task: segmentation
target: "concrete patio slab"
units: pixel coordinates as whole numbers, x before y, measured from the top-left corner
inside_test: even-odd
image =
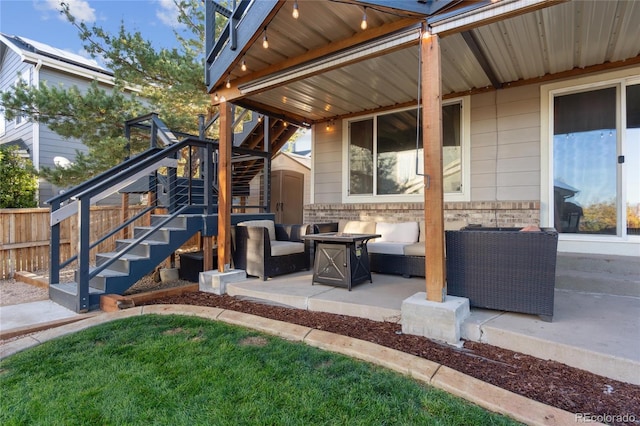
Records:
[[[325,292],[330,291],[333,287],[321,286],[311,286],[311,272],[298,272],[265,281],[254,277],[248,277],[245,281],[227,284],[227,294],[231,296],[248,299],[254,299],[272,302],[276,304],[283,305],[300,309],[308,309],[309,299]]]
[[[0,332],[30,326],[53,321],[77,317],[79,317],[83,314],[78,314],[50,300],[43,300],[27,303],[4,306],[0,307]]]
[[[544,359],[552,359],[579,368],[619,380],[640,385],[640,302],[639,298],[561,290],[555,290],[554,317],[551,323],[542,321],[536,316],[476,309],[472,310],[471,319],[465,324],[463,333],[465,338],[529,354]]]

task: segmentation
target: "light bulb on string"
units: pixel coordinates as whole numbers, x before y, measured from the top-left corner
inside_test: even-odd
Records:
[[[265,26],[263,37],[263,41],[262,44],[263,48],[268,49],[269,47],[269,45],[267,35],[267,30]]]
[[[299,1],[295,0],[293,6],[293,10],[292,15],[294,19],[298,19],[299,17],[299,9],[298,2]]]
[[[366,7],[365,6],[362,20],[360,26],[362,30],[366,30],[368,26],[367,19]]]
[[[246,60],[244,59],[242,60],[241,69],[243,72],[247,70]]]

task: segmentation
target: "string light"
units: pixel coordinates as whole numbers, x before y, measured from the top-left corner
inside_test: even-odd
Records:
[[[217,102],[219,99],[218,93],[215,93],[214,98],[215,101]]]
[[[298,2],[299,1],[295,0],[293,6],[293,10],[292,15],[294,19],[298,19],[299,17],[299,9]]]
[[[269,45],[267,37],[267,29],[265,26],[263,36],[263,42],[262,44],[263,48],[268,49],[269,47]]]
[[[334,120],[329,120],[331,121],[328,121],[326,125],[326,129],[327,131],[331,131],[334,125]]]
[[[368,26],[367,19],[366,7],[364,7],[364,12],[360,27],[361,27],[362,30],[366,30]]]
[[[427,40],[432,36],[431,31],[431,27],[428,26],[422,33],[422,38],[425,40]]]
[[[246,60],[243,58],[241,66],[241,69],[243,72],[247,70]]]
[[[227,89],[231,88],[230,77],[228,77],[226,83],[226,85],[225,85]]]

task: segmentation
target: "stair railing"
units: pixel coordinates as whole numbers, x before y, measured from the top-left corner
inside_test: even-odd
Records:
[[[204,137],[207,128],[215,121],[216,117],[205,126],[204,117],[199,120],[200,134],[199,138],[171,130],[153,113],[127,121],[124,132],[129,138],[132,128],[150,129],[150,146],[148,150],[124,161],[113,168],[47,201],[51,206],[50,224],[51,230],[50,285],[60,283],[60,270],[77,260],[78,268],[76,276],[78,305],[82,311],[89,308],[89,281],[119,258],[180,213],[196,213],[210,216],[217,212],[218,142]],[[143,187],[152,201],[148,207],[91,242],[90,230],[91,224],[91,206],[111,195],[121,192],[140,192],[128,189],[132,186]],[[90,268],[91,252],[147,214],[162,207],[171,215],[134,240],[129,246],[95,269]],[[234,182],[231,195],[240,194],[244,198],[249,192],[249,182],[255,175],[255,162],[269,162],[270,153],[236,146],[232,148],[232,169],[244,169],[242,183]],[[77,254],[61,261],[60,243],[62,220],[76,216],[78,228]],[[196,195],[203,201],[196,201],[192,160],[192,155],[199,155],[202,166],[199,172],[203,178],[198,182],[203,190]],[[188,152],[187,164],[181,176],[177,176],[178,158]],[[254,207],[263,212],[269,209],[264,205],[249,206],[242,204],[234,207],[245,208]],[[178,136],[185,138],[180,141],[176,140]]]
[[[178,164],[177,155],[186,148],[190,154],[192,147],[212,151],[217,148],[217,143],[193,138],[187,138],[182,141],[161,149],[152,149],[126,161],[121,165],[90,180],[69,191],[51,199],[51,239],[50,284],[60,283],[60,270],[74,261],[78,261],[78,270],[76,277],[78,288],[77,296],[81,310],[89,308],[89,281],[112,262],[100,265],[98,269],[90,270],[91,250],[115,235],[147,213],[162,208],[168,209],[173,217],[190,209],[196,209],[201,213],[215,210],[213,204],[216,200],[209,196],[205,200],[210,206],[188,202],[183,206],[176,202],[176,171]],[[128,220],[109,231],[93,242],[90,241],[91,213],[91,206],[112,194],[116,194],[128,186],[142,180],[148,183],[149,196],[154,200],[152,204]],[[61,262],[60,245],[60,223],[65,219],[76,215],[79,230],[77,254]],[[168,177],[168,188],[158,184],[157,176],[162,170]],[[211,179],[204,179],[205,185],[204,191],[213,192],[212,184],[205,184]],[[169,197],[162,197],[162,191],[166,191]],[[187,175],[189,182],[192,178],[190,171]],[[166,198],[166,204],[159,201]],[[187,200],[192,201],[191,193]],[[127,252],[135,246],[131,245]]]

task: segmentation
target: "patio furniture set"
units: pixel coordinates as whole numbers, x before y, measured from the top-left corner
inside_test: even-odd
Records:
[[[373,280],[370,272],[425,277],[425,263],[424,222],[402,222],[396,223],[365,221],[343,221],[310,225],[281,225],[269,220],[257,220],[240,223],[232,228],[232,255],[235,268],[265,280],[270,277],[313,268],[312,282],[347,288],[350,292],[353,285]],[[471,306],[490,309],[539,315],[543,320],[551,321],[553,313],[558,232],[552,228],[539,229],[466,227],[455,231],[445,231],[447,294],[468,298]]]

